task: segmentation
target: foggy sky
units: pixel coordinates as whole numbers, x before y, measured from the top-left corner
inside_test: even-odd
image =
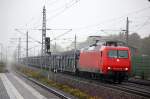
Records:
[[[75,4],[71,7],[67,9],[67,5],[70,2],[74,0],[47,0],[46,2],[47,16],[47,26],[48,28],[65,29],[73,29],[73,31],[63,37],[64,38],[69,38],[73,39],[76,33],[78,41],[83,41],[87,36],[92,35],[101,35],[116,34],[119,32],[113,31],[105,31],[105,33],[99,30],[106,29],[116,30],[125,29],[126,23],[126,18],[128,15],[130,22],[129,26],[130,24],[129,30],[130,28],[130,33],[135,32],[136,32],[143,37],[150,35],[150,2],[147,1],[149,0],[81,0],[77,3]],[[19,33],[13,30],[16,28],[21,29],[30,28],[37,28],[37,29],[41,28],[42,22],[42,8],[44,4],[45,0],[0,0],[0,13],[1,11],[0,18],[0,43],[3,43],[4,46],[12,46],[18,44],[16,43],[12,43],[10,39],[11,38],[17,38],[21,36],[24,40],[25,36],[19,34]],[[37,40],[41,41],[41,31],[31,30],[29,29],[29,35],[36,39]],[[47,36],[51,36],[51,38],[55,37],[60,34],[66,32],[64,31],[47,31]],[[60,44],[64,41],[60,40],[56,40]],[[20,30],[25,33],[27,31],[25,30]],[[64,7],[67,10],[61,11],[62,10],[63,10]],[[30,46],[33,45],[37,45],[35,44],[30,44]]]

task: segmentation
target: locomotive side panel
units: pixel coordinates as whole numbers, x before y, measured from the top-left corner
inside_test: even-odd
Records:
[[[80,53],[79,66],[79,71],[84,71],[98,73],[100,72],[100,60],[101,59],[100,55],[101,57],[100,52],[94,51],[93,52],[91,51],[89,52],[84,52]]]

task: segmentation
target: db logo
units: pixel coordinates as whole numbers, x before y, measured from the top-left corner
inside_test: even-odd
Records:
[[[117,63],[118,62],[121,60],[117,59]]]

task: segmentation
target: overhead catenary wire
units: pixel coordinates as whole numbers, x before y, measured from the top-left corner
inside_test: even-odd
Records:
[[[31,50],[31,49],[39,47],[41,45],[37,45],[32,47],[31,47],[27,50]],[[26,52],[26,48],[21,48],[24,49]]]
[[[61,1],[59,0],[54,0],[50,2],[51,1],[46,2],[48,3],[46,4],[51,6],[57,2]]]
[[[61,14],[67,10],[80,1],[81,0],[72,0],[72,1],[68,3],[63,7],[65,8],[60,9],[62,10],[58,12],[52,16],[47,18],[47,21],[49,21],[49,19],[57,18],[55,17]]]
[[[72,30],[73,29],[69,29],[68,31],[55,37],[50,41],[56,40],[56,39],[61,37],[71,32]]]
[[[43,44],[39,41],[34,39],[33,37],[29,36],[28,35],[29,38],[36,42],[40,44]],[[23,35],[27,35],[26,34],[22,32],[17,29],[15,29],[17,32]]]
[[[77,28],[71,28],[74,30],[81,30],[94,27],[98,27],[98,26],[102,25],[107,22],[109,23],[113,21],[118,21],[118,19],[126,18],[128,15],[128,17],[134,14],[138,14],[139,13],[147,10],[150,9],[150,6],[146,7],[145,7],[141,9],[131,12],[128,13],[121,16],[112,18],[107,20],[101,21],[98,22],[98,23],[86,26]]]
[[[66,34],[62,34],[60,35],[59,35],[55,37],[54,36],[54,40],[63,36],[64,35]],[[135,13],[137,13],[147,10],[147,8],[145,8],[138,11],[135,11]],[[59,14],[60,12],[60,14],[63,13],[62,9],[59,13],[58,11],[58,16]],[[71,29],[74,30],[81,30],[79,29]],[[130,14],[129,12],[129,16],[133,14],[133,13]],[[57,13],[54,15],[54,18],[56,14],[57,17]],[[51,18],[53,19],[53,16],[50,17]],[[98,26],[102,24],[103,23],[99,24],[98,25]],[[121,18],[125,18],[123,17],[125,16],[121,17]],[[145,24],[149,24],[147,23],[149,22],[145,23]],[[65,7],[64,9],[66,9]],[[113,21],[115,21],[114,19]],[[149,7],[148,8],[149,10]],[[117,18],[116,19],[117,21]],[[49,20],[49,19],[48,18],[48,20]],[[108,20],[108,22],[109,22],[109,21]],[[94,27],[95,27],[95,26],[94,25]],[[86,29],[87,29],[87,28],[86,27]]]
[[[136,31],[140,30],[141,29],[146,25],[147,25],[147,22],[148,24],[150,20],[150,16],[142,25],[135,30]]]
[[[131,15],[135,13],[137,14],[137,13],[141,12],[150,8],[150,7],[147,7],[143,8],[134,12],[131,12],[125,15],[126,16],[127,15]],[[63,10],[50,17],[51,20],[53,16],[54,17],[58,15],[59,15],[60,12],[60,14],[64,12],[62,11],[66,9],[65,7]],[[118,20],[118,18],[123,18],[125,16],[121,16],[121,17],[110,19],[113,21],[114,21],[114,19]],[[79,31],[79,29],[83,29],[82,28],[78,28]],[[109,23],[111,21],[109,20],[108,20]],[[77,30],[77,29],[73,29],[73,30]],[[49,19],[48,17],[47,21]],[[101,24],[96,24],[99,25]],[[88,27],[83,27],[86,28]],[[104,20],[104,22],[105,22],[105,21]]]
[[[57,17],[57,16],[61,14],[67,10],[80,1],[81,0],[71,0],[70,2],[54,10],[54,13],[55,11],[60,9],[60,11],[55,13],[54,15],[51,16],[46,19],[46,21],[52,20],[52,19]],[[40,24],[35,26],[33,27],[36,28],[43,26]],[[50,13],[52,13],[51,11]],[[48,12],[48,11],[47,10],[47,12]]]
[[[103,21],[99,24],[96,24],[83,27],[77,28],[73,28],[73,30],[78,30],[83,29],[87,28],[86,29],[90,27],[95,27],[100,25],[104,23],[102,22],[108,22],[117,20],[121,18],[125,18],[123,17],[128,16],[135,14],[148,10],[150,7],[150,6],[148,7],[147,7],[137,10],[133,12],[128,13],[122,16],[115,18],[111,18],[113,19]],[[52,16],[47,19],[47,20],[55,18],[55,16],[59,15],[59,14],[63,13],[63,10],[59,12]],[[81,0],[73,0],[71,1],[76,1],[77,2]],[[42,25],[38,25],[37,27],[41,26]],[[65,7],[64,10],[66,9]]]
[[[41,26],[41,23],[39,22],[42,19],[42,13],[38,14],[38,16],[33,16],[29,21],[28,23],[25,23],[34,26],[33,28],[38,28],[39,26]],[[52,2],[52,4],[49,4],[51,6],[53,3],[55,3],[56,1],[59,1],[59,0],[56,0]],[[45,5],[46,4],[46,0],[43,1],[44,3],[43,3]],[[40,8],[43,8],[43,5]],[[35,22],[34,23],[32,23],[35,20]],[[38,18],[37,17],[38,17]],[[36,18],[37,18],[37,19]],[[35,19],[36,19],[36,20]]]

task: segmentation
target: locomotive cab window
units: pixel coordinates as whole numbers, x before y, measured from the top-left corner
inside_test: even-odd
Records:
[[[117,50],[111,50],[108,52],[108,56],[111,58],[117,58]]]
[[[123,51],[118,51],[118,57],[121,58],[128,58],[128,51],[125,51],[121,50]]]
[[[128,51],[124,50],[110,50],[108,53],[108,57],[113,58],[128,58]]]

